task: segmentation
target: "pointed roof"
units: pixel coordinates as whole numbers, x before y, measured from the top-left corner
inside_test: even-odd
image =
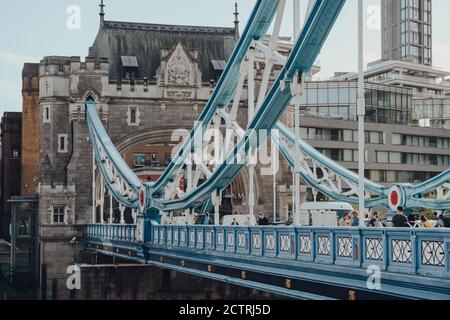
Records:
[[[110,63],[110,78],[118,78],[121,74],[121,56],[135,56],[139,66],[137,79],[146,77],[150,80],[154,80],[161,61],[161,50],[169,50],[175,47],[179,41],[186,50],[198,50],[198,57],[199,67],[202,73],[202,81],[208,82],[212,79],[217,80],[218,75],[212,64],[212,60],[222,60],[227,61],[236,45],[235,28],[194,26],[169,25],[112,21],[105,21],[98,33],[94,43],[89,52],[89,56],[98,59],[102,57],[108,58]]]

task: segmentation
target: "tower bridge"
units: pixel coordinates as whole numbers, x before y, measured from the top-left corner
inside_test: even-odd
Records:
[[[450,299],[450,233],[444,229],[367,228],[363,225],[366,209],[393,212],[399,205],[410,209],[421,208],[444,212],[450,208],[450,171],[445,161],[446,150],[434,150],[438,165],[419,183],[396,183],[402,179],[387,179],[388,183],[364,176],[366,158],[377,155],[374,146],[365,146],[365,135],[386,141],[386,134],[373,123],[366,132],[363,126],[365,111],[362,72],[345,94],[350,97],[353,88],[358,106],[345,106],[350,120],[360,119],[359,125],[341,133],[352,138],[343,141],[350,148],[342,160],[324,152],[334,141],[321,142],[315,127],[319,121],[328,129],[328,118],[311,120],[303,100],[312,76],[320,68],[314,64],[345,4],[346,0],[308,0],[303,19],[300,15],[300,1],[279,0],[255,0],[248,22],[241,31],[237,4],[234,11],[234,27],[179,26],[105,20],[105,6],[101,1],[100,28],[85,60],[78,57],[47,56],[31,68],[34,75],[29,90],[38,95],[39,113],[39,169],[30,168],[27,177],[37,170],[38,224],[39,276],[42,298],[73,297],[73,291],[66,290],[67,267],[75,263],[92,279],[92,287],[99,287],[103,298],[107,297],[106,279],[121,275],[125,275],[116,288],[120,298],[123,283],[133,288],[134,296],[138,287],[153,287],[161,275],[161,282],[171,282],[165,271],[149,276],[155,270],[170,270],[196,280],[215,281],[261,291],[265,294],[304,299]],[[303,226],[298,215],[302,203],[310,198],[339,201],[360,208],[360,225],[352,228]],[[256,226],[251,223],[259,212],[275,220],[287,220],[292,212],[293,225]],[[233,213],[243,213],[249,225],[221,225],[221,219]],[[292,38],[281,37],[280,29],[292,9],[294,33]],[[389,92],[404,101],[410,99],[408,89],[403,88],[397,92]],[[301,128],[314,130],[314,137],[301,138]],[[351,160],[359,166],[359,175],[344,163]],[[436,133],[429,128],[430,142],[437,144]],[[179,215],[183,217],[183,223],[168,223]],[[91,282],[87,281],[86,297],[90,297]],[[360,46],[363,41],[362,28],[359,20]],[[205,161],[205,154],[220,161]],[[362,68],[362,51],[360,47],[360,72]],[[196,217],[208,217],[208,224]],[[391,149],[407,147],[392,144]]]
[[[399,206],[444,210],[450,207],[450,170],[418,185],[399,184],[385,186],[366,180],[318,152],[280,121],[281,115],[292,101],[298,110],[298,100],[302,93],[305,79],[346,1],[310,0],[303,28],[295,21],[299,31],[288,57],[277,52],[280,28],[286,4],[283,0],[258,0],[248,22],[211,94],[193,127],[160,177],[155,181],[142,182],[124,161],[109,137],[98,114],[100,104],[93,95],[86,99],[86,120],[101,184],[121,206],[132,210],[134,223],[127,226],[110,223],[86,225],[86,248],[100,254],[160,267],[291,297],[307,299],[346,299],[350,292],[360,299],[371,298],[439,299],[450,297],[450,234],[444,230],[431,231],[427,230],[348,228],[220,226],[219,221],[222,195],[244,167],[248,166],[248,211],[251,216],[255,211],[255,164],[236,162],[236,157],[243,154],[247,158],[267,142],[263,138],[255,139],[258,130],[269,130],[272,143],[294,170],[297,186],[301,177],[313,188],[333,199],[358,205],[363,195],[363,208],[384,207],[394,210]],[[203,149],[204,131],[208,129],[239,129],[241,133],[233,147],[217,150],[224,161],[218,164],[192,163],[191,157]],[[181,211],[187,216],[197,213],[213,213],[215,225],[168,225],[161,221],[161,216]],[[246,124],[238,119],[244,87],[246,91]],[[255,58],[264,56],[265,63],[256,87]],[[174,49],[178,59],[187,59],[182,46],[178,44]],[[369,284],[371,272],[381,276],[379,286]],[[299,188],[295,188],[295,210],[299,210]],[[270,41],[263,40],[273,22]],[[180,75],[174,81],[189,81]],[[274,78],[272,69],[281,66]],[[180,186],[182,179],[187,184],[182,190]],[[182,73],[187,76],[190,71],[186,69]],[[184,98],[192,93],[185,91]]]

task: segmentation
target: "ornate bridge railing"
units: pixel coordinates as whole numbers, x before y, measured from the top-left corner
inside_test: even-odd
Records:
[[[85,232],[85,236],[88,241],[115,241],[132,242],[136,242],[136,225],[107,224],[94,224],[90,225],[86,225]]]
[[[182,226],[169,226],[153,225],[151,234],[150,245],[175,249],[188,249],[205,252],[252,256],[281,259],[358,268],[367,268],[371,266],[377,266],[382,271],[450,279],[450,233],[445,230],[377,229],[339,228],[316,228],[304,227],[296,228],[250,227]]]
[[[403,229],[317,228],[305,227],[294,228],[248,227],[192,226],[184,226],[144,225],[148,232],[143,232],[144,224],[138,222],[138,227],[134,225],[87,225],[85,234],[88,242],[118,242],[171,248],[176,249],[200,250],[205,253],[221,253],[290,260],[331,265],[365,268],[376,266],[383,271],[450,279],[450,232],[445,230]]]

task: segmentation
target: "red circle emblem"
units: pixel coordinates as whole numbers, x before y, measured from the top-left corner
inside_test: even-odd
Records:
[[[145,205],[145,194],[144,190],[141,190],[140,195],[140,203],[141,207],[144,207]]]
[[[395,190],[391,192],[390,197],[391,204],[394,206],[397,206],[399,202],[399,196],[397,191]]]

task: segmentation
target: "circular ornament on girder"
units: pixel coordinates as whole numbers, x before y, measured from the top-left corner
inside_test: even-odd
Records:
[[[402,206],[401,205],[403,201],[403,198],[401,189],[397,186],[393,186],[389,191],[388,200],[389,206],[391,210],[396,211],[398,206]]]
[[[139,193],[139,200],[140,212],[143,213],[146,207],[147,201],[147,192],[145,187],[142,187]]]

